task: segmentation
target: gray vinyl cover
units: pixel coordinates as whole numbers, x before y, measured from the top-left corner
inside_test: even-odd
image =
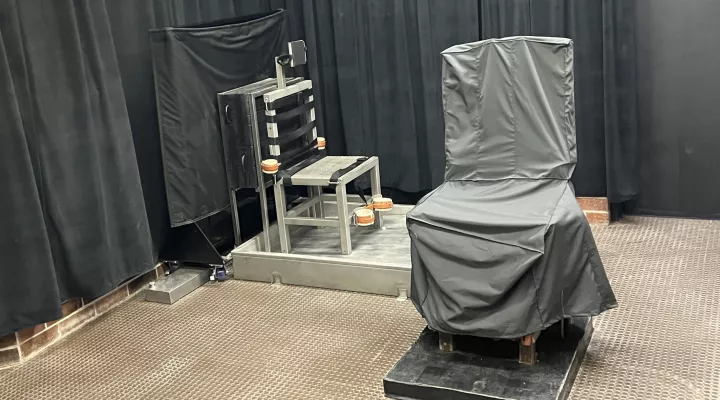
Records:
[[[446,168],[445,182],[421,200],[407,218],[412,258],[411,299],[432,329],[443,332],[494,338],[514,338],[540,331],[565,317],[594,316],[617,305],[587,221],[577,202],[569,180],[576,164],[573,79],[573,49],[571,40],[563,38],[529,37],[510,37],[454,46],[443,52],[443,98],[445,122]]]

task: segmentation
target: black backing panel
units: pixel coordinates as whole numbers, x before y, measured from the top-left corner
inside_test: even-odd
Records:
[[[639,117],[641,162],[640,192],[634,213],[695,217],[720,217],[720,115],[718,108],[720,54],[717,50],[720,27],[716,20],[720,12],[720,2],[709,0],[692,1],[692,5],[672,0],[639,0],[637,17],[638,51]]]

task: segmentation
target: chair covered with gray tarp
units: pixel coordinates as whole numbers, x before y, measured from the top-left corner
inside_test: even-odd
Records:
[[[576,164],[573,61],[572,41],[564,38],[512,37],[454,46],[443,52],[443,99],[445,119],[446,171],[444,183],[420,201],[407,217],[412,259],[411,299],[431,329],[445,333],[495,338],[517,338],[539,332],[564,318],[596,315],[617,305],[587,221],[576,200],[570,179]]]

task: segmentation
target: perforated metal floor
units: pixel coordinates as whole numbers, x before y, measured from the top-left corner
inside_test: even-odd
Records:
[[[296,287],[230,281],[217,285],[206,285],[171,307],[132,299],[60,343],[17,368],[0,371],[0,399],[89,399],[284,399],[383,399],[381,378],[412,343],[424,326],[411,304],[384,297]],[[621,307],[597,319],[593,341],[572,392],[572,399],[720,399],[720,222],[641,218],[630,218],[622,224],[594,229],[596,238]]]
[[[595,333],[572,392],[572,399],[616,399],[620,400],[657,399],[720,400],[720,221],[706,221],[634,217],[618,225],[594,229],[595,238],[619,303],[619,308],[595,319]]]

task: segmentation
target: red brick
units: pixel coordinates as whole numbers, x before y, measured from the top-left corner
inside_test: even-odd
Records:
[[[63,317],[65,317],[80,307],[82,303],[82,299],[77,298],[75,299],[66,300],[66,301],[62,303],[62,309]],[[47,328],[51,326],[54,325],[63,318],[44,322]],[[77,303],[80,306],[76,306]]]
[[[0,337],[0,349],[8,348],[9,347],[16,346],[17,342],[15,333],[13,333]]]
[[[93,318],[96,314],[95,313],[95,307],[89,306],[79,310],[70,316],[65,318],[60,322],[59,327],[60,333],[64,335],[70,332],[79,326]]]
[[[609,213],[607,212],[592,211],[588,211],[584,213],[590,225],[605,225],[609,224],[610,220]]]
[[[17,337],[19,344],[27,340],[37,334],[45,330],[46,326],[43,322],[43,324],[39,324],[33,327],[26,328],[18,332],[17,333]]]
[[[12,349],[0,350],[0,368],[12,365],[18,363],[20,359],[20,353],[18,348],[10,348]]]
[[[94,301],[94,305],[98,316],[104,313],[115,305],[121,302],[128,297],[128,290],[126,285],[124,285],[111,292],[107,295],[101,298]]]
[[[82,305],[82,300],[79,298],[75,298],[67,301],[62,304],[62,308],[63,316],[66,317],[81,308],[83,304]]]
[[[601,197],[578,197],[577,200],[579,204],[584,211],[595,211],[608,212],[609,210],[608,202],[607,198]]]
[[[20,345],[20,350],[23,357],[27,357],[45,348],[61,336],[60,335],[57,324],[47,329],[41,333],[28,340]]]
[[[158,280],[155,269],[153,269],[131,281],[127,284],[129,293],[132,294],[142,289],[147,286],[150,282]]]

